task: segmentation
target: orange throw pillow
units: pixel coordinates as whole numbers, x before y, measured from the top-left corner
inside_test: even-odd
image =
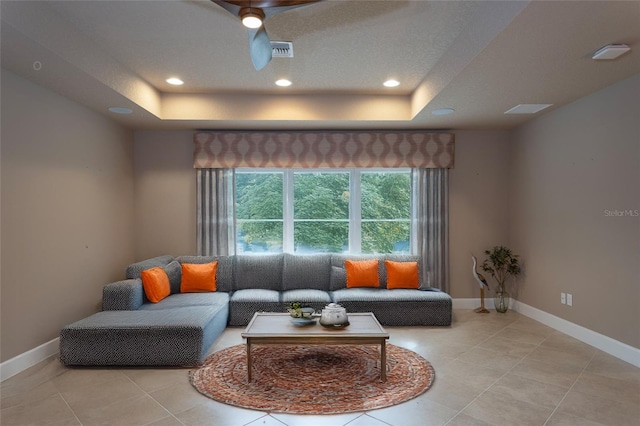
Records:
[[[212,292],[216,291],[216,274],[218,263],[219,262],[216,261],[204,264],[182,264],[181,293],[198,292]]]
[[[387,272],[387,289],[398,289],[402,288],[407,289],[419,289],[419,281],[418,262],[397,262],[385,260],[385,265]]]
[[[170,284],[168,276],[164,269],[161,267],[153,267],[155,268],[148,269],[141,272],[141,278],[146,296],[151,303],[156,303],[167,297],[170,293]]]
[[[362,287],[379,287],[378,260],[371,260],[357,261],[345,260],[346,280],[347,288]]]

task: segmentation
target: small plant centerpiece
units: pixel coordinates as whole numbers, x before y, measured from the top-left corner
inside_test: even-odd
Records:
[[[312,308],[303,306],[300,302],[294,302],[289,304],[288,311],[292,318],[298,318],[311,319],[314,313],[314,309]]]
[[[299,302],[294,302],[289,304],[288,311],[292,318],[302,318],[302,306]]]
[[[511,277],[517,277],[521,272],[521,268],[518,255],[514,254],[509,248],[502,246],[496,246],[491,250],[486,250],[485,253],[488,257],[482,264],[482,269],[493,277],[497,281],[496,293],[494,297],[495,308],[497,312],[505,313],[508,309],[509,305],[509,294],[506,290],[505,285],[507,280]]]

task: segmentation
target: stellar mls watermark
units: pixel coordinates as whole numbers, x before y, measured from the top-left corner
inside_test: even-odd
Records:
[[[607,217],[639,217],[640,215],[640,210],[636,209],[619,210],[615,209],[616,210],[604,210],[604,216]]]

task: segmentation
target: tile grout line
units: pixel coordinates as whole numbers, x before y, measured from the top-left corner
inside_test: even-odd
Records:
[[[454,419],[483,395],[493,386],[508,374],[524,360],[530,353],[524,356],[502,375],[499,377],[481,392],[471,401],[465,406],[454,416],[445,423],[445,426],[451,423],[452,420]],[[507,328],[514,323],[518,321],[517,320],[505,326],[501,329],[478,344],[472,347],[473,348],[479,347],[479,345],[485,342]],[[536,348],[540,347],[541,345],[548,337],[544,337],[546,338],[536,345],[535,344]],[[519,342],[518,340],[511,339],[505,338],[505,339],[514,341]],[[474,418],[476,417],[470,416]],[[538,404],[531,404],[534,405]]]
[[[565,394],[559,402],[553,411],[549,416],[545,422],[543,426],[546,426],[550,418],[555,414],[562,403],[574,387],[577,382],[583,374],[588,366],[593,360],[598,352],[594,352],[589,360],[582,369]],[[580,418],[582,417],[576,416],[574,416]],[[587,418],[583,420],[588,420]]]
[[[361,419],[366,416],[367,417],[372,418],[381,423],[386,424],[384,425],[395,426],[372,415],[368,414],[369,413],[373,413],[370,411],[368,412],[361,413],[363,414],[347,422],[344,426],[347,426],[357,420]]]
[[[517,365],[519,364],[520,360],[514,366],[493,382],[488,386],[466,405],[461,409],[450,419],[445,423],[445,426],[449,424],[468,407],[471,405],[479,398],[490,388],[496,383]],[[507,328],[514,323],[510,323],[494,333],[476,345],[472,346],[472,349],[478,347],[493,337],[497,335],[502,331]],[[458,359],[461,355],[458,355],[458,357],[454,358],[454,361]]]
[[[83,424],[80,420],[75,412],[64,397],[62,393],[63,392],[58,392],[58,394],[62,399],[69,409],[73,415],[74,417],[78,422],[78,424],[82,426]]]
[[[184,423],[177,418],[174,414],[158,401],[149,394],[146,390],[142,389],[140,385],[134,381],[134,380],[121,370],[119,370],[122,375],[124,376],[139,389],[147,396],[157,404],[168,413],[170,417],[172,417],[182,425],[184,426]],[[152,423],[159,420],[155,420],[150,423],[147,423],[147,425]]]
[[[277,422],[282,424],[284,426],[288,426],[287,424],[276,418],[272,416],[271,417],[271,413],[266,413],[264,416],[260,417],[257,419],[253,420],[248,423],[247,423],[242,426],[250,426],[251,424],[263,419],[264,419],[267,417]]]

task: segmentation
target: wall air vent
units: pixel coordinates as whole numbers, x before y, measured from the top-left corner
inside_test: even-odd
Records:
[[[272,50],[272,58],[293,58],[293,46],[292,42],[275,41],[271,41],[270,43]]]

